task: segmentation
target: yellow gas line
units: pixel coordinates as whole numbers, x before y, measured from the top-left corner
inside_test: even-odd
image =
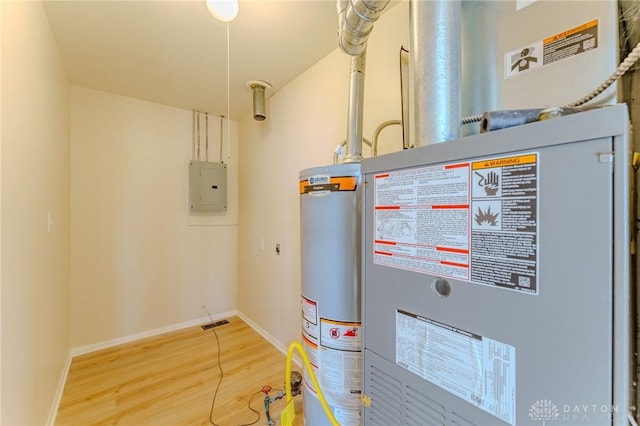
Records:
[[[295,409],[291,392],[291,369],[292,357],[294,350],[297,350],[301,356],[310,378],[317,393],[321,404],[324,411],[333,426],[340,426],[330,409],[327,403],[320,387],[318,383],[312,367],[305,350],[299,342],[293,341],[289,346],[286,360],[285,379],[286,405],[281,414],[281,422],[283,426],[293,426],[293,420],[295,416]]]

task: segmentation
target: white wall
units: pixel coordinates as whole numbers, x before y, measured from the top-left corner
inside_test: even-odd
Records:
[[[69,341],[69,84],[41,2],[2,2],[2,77],[1,216],[1,265],[2,407],[0,423],[4,425],[40,425],[47,422],[60,377],[68,355]],[[47,227],[47,212],[52,213],[55,224],[49,233]]]
[[[2,243],[1,245],[2,237],[2,188],[0,184],[0,377],[2,377],[2,327],[1,325],[2,311]],[[2,92],[2,55],[1,48],[3,39],[2,35],[3,33],[2,29],[3,3],[0,1],[0,99]],[[2,175],[2,108],[0,103],[0,178]],[[0,414],[2,411],[2,384],[0,380]],[[0,415],[0,424],[2,421],[1,414]]]
[[[239,122],[239,141],[241,158],[239,236],[238,309],[283,347],[300,335],[300,292],[299,171],[306,168],[331,164],[334,147],[345,140],[347,116],[350,58],[337,49],[269,98],[267,120],[260,123],[247,116]],[[365,87],[364,136],[371,140],[374,129],[384,120],[401,119],[399,64],[399,51],[402,44],[408,48],[409,33],[408,2],[403,2],[385,12],[376,25],[368,43]],[[379,154],[401,149],[401,128],[395,127],[382,131]],[[281,243],[282,253],[278,257],[274,250],[275,243]],[[263,239],[265,249],[261,249]]]
[[[228,164],[228,209],[226,213],[190,214],[188,208],[188,162],[192,157],[192,112],[79,87],[71,86],[71,345],[75,348],[119,339],[156,329],[205,317],[204,304],[213,315],[236,310],[237,236],[237,163],[236,122],[231,122],[230,146],[225,140],[223,147],[223,161]],[[210,117],[209,161],[219,161],[219,119]],[[204,160],[205,138],[201,137],[201,155]]]

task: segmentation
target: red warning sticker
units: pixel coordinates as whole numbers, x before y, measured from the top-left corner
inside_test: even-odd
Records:
[[[361,328],[361,322],[351,322],[337,321],[324,318],[320,318],[320,345],[324,347],[347,351],[360,351],[362,343]]]

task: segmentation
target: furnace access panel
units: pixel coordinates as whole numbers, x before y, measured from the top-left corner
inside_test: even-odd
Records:
[[[630,156],[626,105],[610,107],[365,160],[363,291],[364,348],[363,363],[363,425],[580,425],[627,424],[631,397],[630,244],[629,208]]]

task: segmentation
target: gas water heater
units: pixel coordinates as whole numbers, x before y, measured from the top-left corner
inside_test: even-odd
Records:
[[[302,341],[329,407],[337,421],[344,426],[360,424],[361,389],[362,371],[361,367],[362,329],[360,304],[361,204],[361,188],[360,163],[352,163],[306,169],[300,172],[301,260],[301,281]],[[328,422],[311,381],[305,370],[303,391],[305,424],[310,425],[322,425]]]
[[[632,414],[634,384],[632,296],[630,257],[632,226],[630,213],[632,172],[627,107],[623,104],[364,160],[362,168],[364,182],[363,221],[363,425],[627,425]]]

